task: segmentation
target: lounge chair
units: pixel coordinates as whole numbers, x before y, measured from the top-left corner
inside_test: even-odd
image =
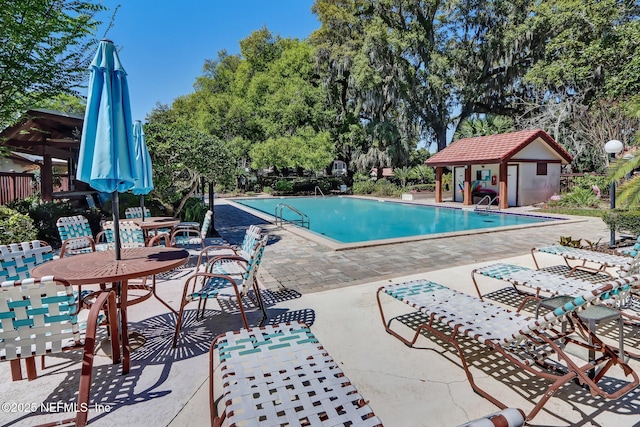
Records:
[[[470,273],[479,298],[483,300],[483,296],[479,288],[476,276],[480,275],[491,278],[505,281],[511,284],[518,293],[524,294],[525,298],[516,311],[520,311],[528,300],[545,298],[560,295],[570,295],[577,296],[594,289],[611,279],[608,275],[599,274],[590,278],[600,282],[600,283],[576,277],[568,277],[564,274],[545,270],[537,270],[518,265],[505,263],[497,263],[475,269]],[[623,306],[625,301],[630,297],[631,290],[616,295],[615,302],[611,299],[602,302]],[[519,288],[526,288],[524,292]]]
[[[520,409],[514,408],[508,408],[498,412],[490,414],[482,418],[471,421],[463,424],[457,427],[520,427],[524,425],[525,419],[525,415]]]
[[[84,330],[78,320],[78,305],[73,292],[73,287],[66,281],[50,277],[41,279],[26,279],[20,282],[6,281],[0,285],[0,360],[12,361],[12,374],[14,380],[20,379],[19,364],[20,359],[26,359],[28,378],[35,379],[36,375],[34,356],[54,354],[73,349],[84,349],[79,388],[76,418],[63,421],[60,425],[75,421],[75,426],[85,426],[88,412],[81,409],[89,407],[90,391],[99,310],[108,310],[111,319],[116,319],[115,302],[115,292],[101,292],[91,309]],[[114,363],[119,359],[118,329],[113,324],[110,333],[113,338],[112,351]],[[13,362],[17,362],[18,371],[13,370],[15,366]]]
[[[233,425],[271,426],[275,425],[344,426],[365,427],[382,426],[381,420],[375,416],[372,410],[340,368],[305,325],[299,322],[228,332],[216,337],[210,348],[210,409],[212,426]],[[222,375],[222,395],[218,398],[215,382],[216,373]],[[219,415],[216,403],[219,399],[223,404],[223,412]]]
[[[257,273],[268,237],[264,236],[261,240],[257,241],[247,259],[234,255],[225,255],[213,257],[206,265],[204,272],[197,272],[188,277],[185,282],[180,307],[177,313],[176,329],[172,346],[176,347],[182,323],[185,306],[191,302],[198,301],[197,317],[203,317],[208,299],[232,299],[237,303],[244,327],[248,329],[248,323],[242,301],[243,297],[247,296],[250,290],[253,290],[257,304],[263,312],[262,324],[266,317],[266,311],[261,297],[257,279]],[[229,272],[229,268],[234,268],[237,263],[244,264],[241,274]]]
[[[579,269],[599,273],[604,273],[614,277],[607,269],[612,268],[617,269],[619,273],[627,271],[635,257],[600,252],[560,245],[551,245],[532,249],[531,252],[536,268],[540,268],[535,255],[536,252],[544,253],[561,256],[570,268],[569,276]],[[579,261],[579,264],[572,266],[568,261]],[[587,263],[596,264],[594,266]]]
[[[458,341],[464,337],[474,340],[500,355],[505,363],[509,362],[527,372],[540,378],[552,381],[550,386],[527,415],[526,419],[531,420],[559,388],[573,380],[590,389],[593,396],[616,399],[636,388],[640,382],[637,374],[616,354],[616,350],[604,344],[574,313],[598,302],[601,298],[629,288],[640,281],[640,277],[636,275],[613,280],[592,291],[586,293],[538,318],[531,318],[427,280],[420,280],[383,286],[377,292],[378,305],[385,330],[409,346],[413,346],[423,331],[427,331],[453,346],[457,351],[471,388],[503,410],[509,406],[501,402],[490,392],[484,390],[476,384],[468,365],[467,355]],[[381,301],[381,295],[387,295],[409,305],[426,317],[424,322],[418,326],[412,339],[407,339],[391,328],[391,321],[387,322]],[[567,345],[583,347],[595,356],[587,363],[565,351]],[[606,373],[616,365],[628,380],[617,382],[613,390]],[[574,331],[588,338],[589,343],[575,338]],[[443,332],[442,326],[449,327],[450,333]],[[556,326],[566,324],[559,330]]]

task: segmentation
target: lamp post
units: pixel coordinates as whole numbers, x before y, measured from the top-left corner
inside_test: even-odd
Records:
[[[610,161],[615,160],[616,155],[622,152],[623,148],[623,143],[618,140],[611,140],[606,143],[604,147],[605,151],[610,155]],[[615,208],[615,181],[612,180],[610,184],[610,208],[612,212]],[[610,243],[610,247],[614,247],[616,238],[615,233],[615,228],[611,227]]]

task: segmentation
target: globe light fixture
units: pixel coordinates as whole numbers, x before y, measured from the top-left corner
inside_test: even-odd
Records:
[[[604,148],[606,153],[610,154],[610,161],[615,160],[616,155],[622,152],[624,147],[623,143],[618,140],[610,140],[605,144]],[[610,184],[610,208],[612,212],[615,208],[615,181],[612,180]],[[611,228],[610,243],[610,247],[614,247],[616,239],[615,230],[612,226]]]

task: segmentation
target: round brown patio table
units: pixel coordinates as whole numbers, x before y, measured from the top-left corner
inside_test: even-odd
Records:
[[[176,218],[170,217],[145,217],[144,221],[140,218],[134,218],[127,220],[132,221],[140,225],[143,230],[149,230],[153,229],[157,230],[161,228],[172,228],[179,224],[180,220]]]
[[[119,293],[120,307],[120,323],[122,339],[123,373],[129,373],[129,353],[126,308],[128,280],[166,272],[185,264],[189,258],[189,254],[186,250],[168,247],[154,246],[153,247],[125,248],[121,249],[121,260],[115,260],[115,250],[101,251],[61,258],[37,266],[31,272],[31,277],[38,278],[49,276],[67,279],[72,285],[80,285],[95,284],[111,282],[115,284],[120,282],[120,286],[113,286]]]

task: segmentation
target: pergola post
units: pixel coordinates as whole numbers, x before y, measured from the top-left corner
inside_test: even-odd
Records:
[[[504,209],[508,208],[508,197],[507,176],[508,178],[507,163],[500,163],[499,170],[499,181],[500,179],[499,188],[499,208]]]
[[[435,202],[437,203],[441,203],[442,201],[442,182],[443,168],[441,167],[436,167],[435,180]]]
[[[45,201],[52,201],[53,183],[52,159],[50,154],[45,151],[43,154],[43,164],[40,169],[41,185],[41,199]]]
[[[464,189],[463,198],[463,205],[471,205],[472,203],[471,184],[471,165],[466,165],[465,168]]]

